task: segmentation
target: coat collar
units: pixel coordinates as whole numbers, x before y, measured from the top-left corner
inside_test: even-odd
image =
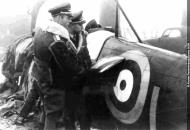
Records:
[[[61,25],[53,21],[49,20],[49,21],[45,23],[47,24],[42,25],[41,28],[44,32],[45,31],[52,33],[56,35],[58,35],[69,40],[70,40],[69,35],[69,33],[67,29]]]

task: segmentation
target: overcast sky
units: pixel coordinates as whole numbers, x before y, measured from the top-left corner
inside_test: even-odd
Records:
[[[26,14],[28,9],[29,9],[32,4],[30,3],[33,3],[33,0],[0,0],[0,17],[9,16],[13,16],[22,14]]]
[[[129,16],[133,16],[131,18],[132,23],[135,23],[137,27],[152,28],[158,28],[174,26],[179,26],[181,23],[182,13],[185,9],[187,5],[186,4],[186,0],[123,0],[127,5],[128,13],[130,13]],[[27,14],[27,11],[32,7],[36,0],[0,0],[0,17],[7,16],[14,16],[22,14]],[[84,11],[84,17],[87,21],[98,16],[93,16],[93,14],[98,14],[96,9],[100,0],[68,0],[66,1],[71,1],[73,11],[81,10],[88,10],[88,12]],[[53,3],[57,1],[62,1],[60,0],[51,0]],[[92,6],[96,10],[91,10]]]

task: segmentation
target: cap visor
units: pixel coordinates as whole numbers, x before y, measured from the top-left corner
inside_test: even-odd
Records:
[[[84,20],[80,20],[82,21],[70,22],[73,24],[83,24],[87,22]]]
[[[63,14],[68,15],[72,17],[73,17],[72,13],[70,12],[61,12],[58,14]]]

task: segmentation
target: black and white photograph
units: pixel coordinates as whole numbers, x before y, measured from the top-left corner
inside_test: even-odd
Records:
[[[190,111],[190,106],[188,102],[190,97],[187,92],[190,86],[190,44],[188,40],[188,11],[187,0],[0,0],[0,130],[188,130]]]

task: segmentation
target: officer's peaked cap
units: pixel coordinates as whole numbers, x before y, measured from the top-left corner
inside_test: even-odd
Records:
[[[83,18],[82,13],[83,15],[83,11],[78,11],[80,12],[73,13],[73,15],[71,23],[74,24],[82,24],[86,22]]]
[[[71,9],[71,4],[67,2],[60,4],[53,7],[48,10],[48,12],[50,12],[53,16],[61,14],[64,14],[72,16]]]

